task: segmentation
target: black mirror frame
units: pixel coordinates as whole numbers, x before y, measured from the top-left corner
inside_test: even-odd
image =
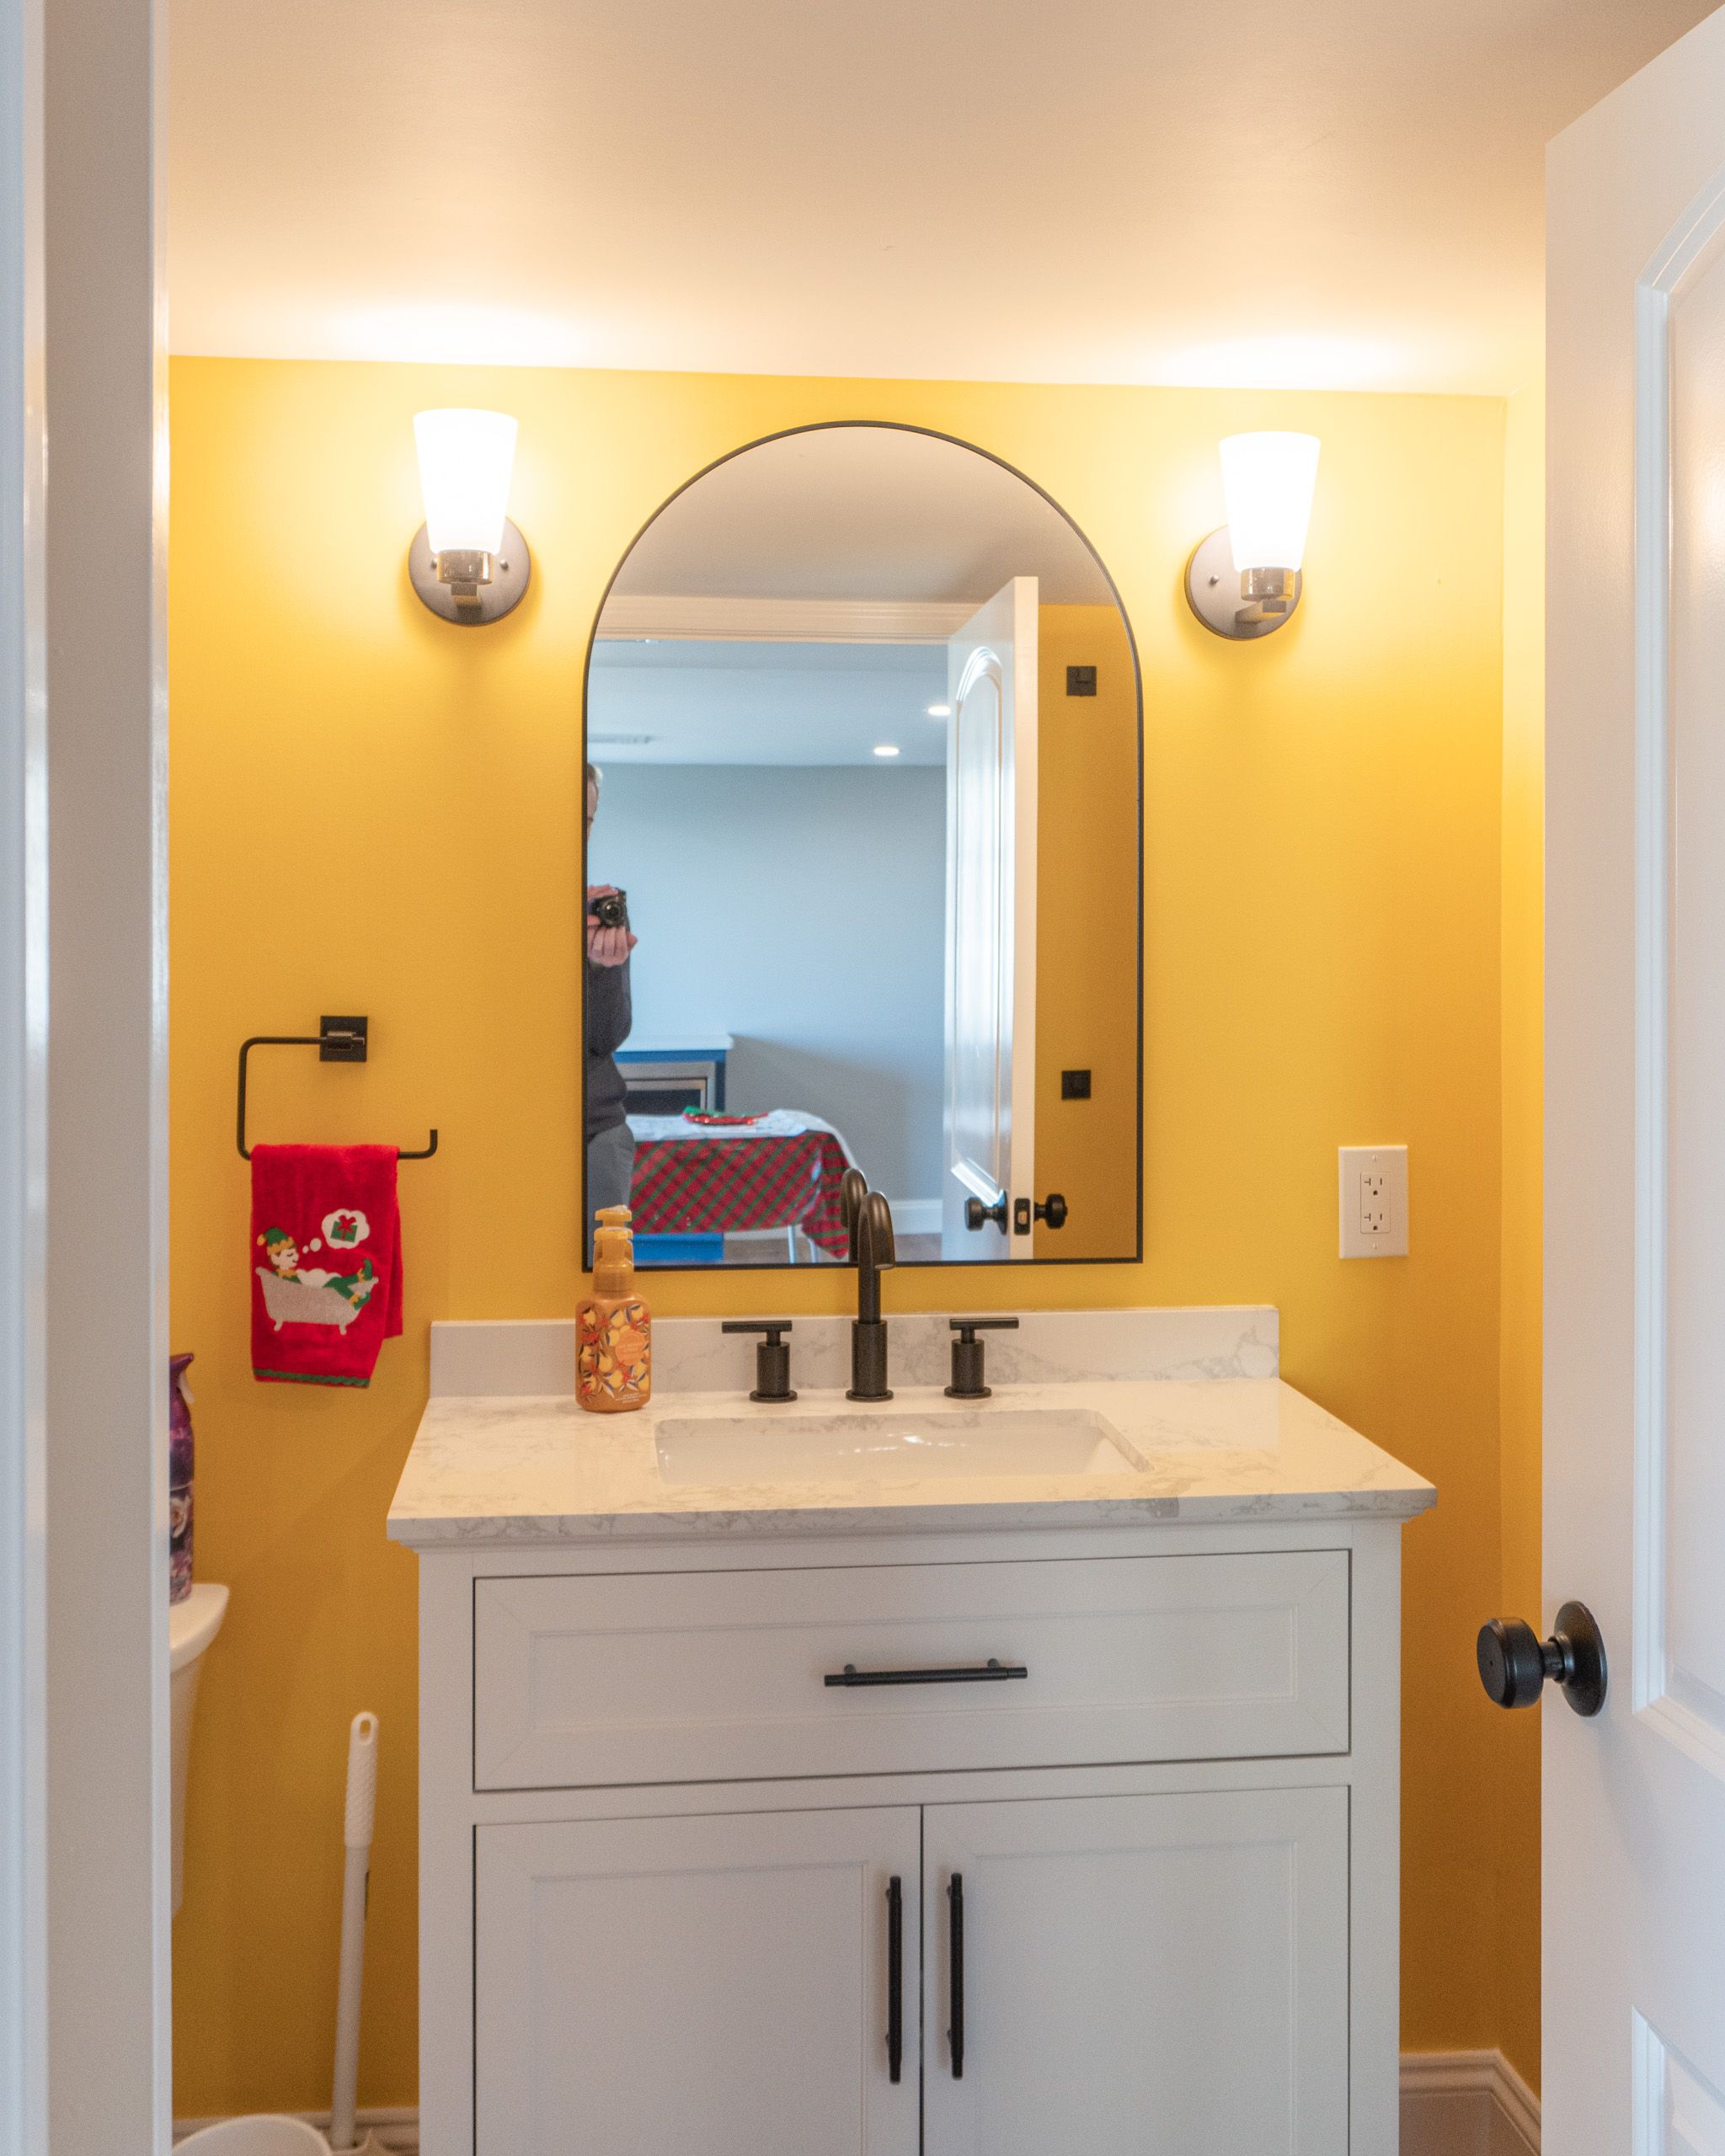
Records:
[[[588,756],[588,707],[592,663],[601,622],[618,577],[644,534],[671,505],[714,471],[757,448],[798,435],[864,427],[925,436],[985,458],[1027,486],[1059,515],[1087,550],[1107,585],[1124,627],[1133,666],[1137,746],[1136,897],[1135,1245],[1130,1253],[1106,1257],[909,1260],[901,1270],[973,1269],[997,1273],[1003,1266],[1045,1266],[1141,1264],[1144,1252],[1145,1022],[1144,821],[1145,816],[1145,750],[1142,667],[1130,616],[1108,566],[1082,527],[1053,495],[1008,460],[957,435],[909,423],[861,417],[815,422],[781,429],[746,440],[702,467],[665,497],[631,536],[601,595],[588,636],[582,675],[580,747],[583,766]],[[766,1261],[757,1264],[683,1265],[645,1260],[640,1271],[654,1274],[733,1273],[804,1274],[823,1269]],[[585,1143],[580,1150],[581,1222],[588,1220]],[[584,825],[580,857],[580,890],[587,885],[587,847]],[[582,966],[581,1025],[585,1036],[586,968]],[[581,1121],[585,1129],[585,1060],[581,1062]]]

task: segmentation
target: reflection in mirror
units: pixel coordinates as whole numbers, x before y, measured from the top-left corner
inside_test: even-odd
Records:
[[[857,424],[787,434],[741,451],[693,480],[648,526],[618,569],[595,631],[587,678],[586,1218],[603,1203],[631,1203],[643,1264],[820,1265],[846,1261],[840,1179],[853,1166],[890,1202],[900,1262],[1132,1259],[1140,1250],[1140,707],[1135,653],[1108,577],[1076,528],[1024,478],[964,444],[906,428]]]

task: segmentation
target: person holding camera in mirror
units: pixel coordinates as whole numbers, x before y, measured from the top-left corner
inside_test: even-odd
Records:
[[[626,894],[608,884],[586,886],[585,953],[585,1131],[587,1187],[585,1243],[590,1246],[593,1214],[601,1207],[629,1204],[635,1142],[627,1120],[625,1086],[614,1055],[629,1035],[632,1022],[630,955],[638,941],[628,926]],[[585,766],[585,829],[590,841],[599,802],[601,775],[590,762]]]

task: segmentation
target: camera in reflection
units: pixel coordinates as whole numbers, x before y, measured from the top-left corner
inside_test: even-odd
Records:
[[[626,928],[629,926],[626,891],[617,890],[595,898],[590,902],[590,910],[599,926],[606,928]]]

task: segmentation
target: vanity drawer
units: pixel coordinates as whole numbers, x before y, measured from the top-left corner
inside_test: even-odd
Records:
[[[483,1579],[475,1582],[474,1786],[491,1790],[1344,1753],[1349,1745],[1349,1558],[1345,1550],[1230,1556],[1101,1558],[721,1572]],[[859,1674],[960,1672],[942,1681],[830,1685],[851,1665]],[[970,1678],[992,1661],[1026,1675]]]

